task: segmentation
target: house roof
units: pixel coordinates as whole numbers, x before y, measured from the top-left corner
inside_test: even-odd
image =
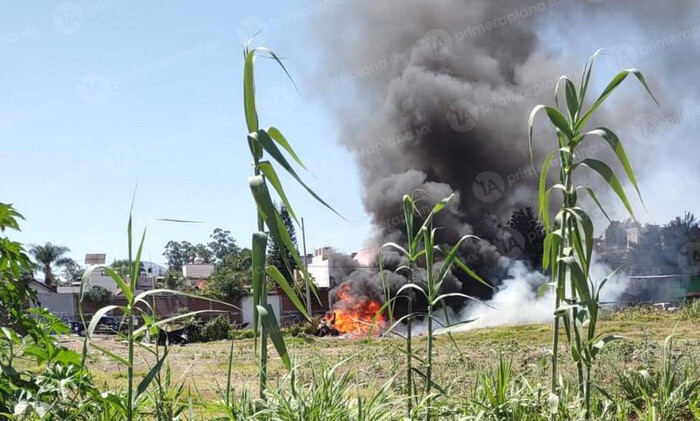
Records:
[[[57,293],[56,287],[47,285],[46,284],[35,279],[32,279],[28,284],[30,287],[38,291],[39,290],[44,290],[44,292]]]

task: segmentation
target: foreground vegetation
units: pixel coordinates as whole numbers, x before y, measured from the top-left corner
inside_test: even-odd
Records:
[[[437,384],[446,389],[448,397],[438,396],[435,405],[444,409],[440,416],[458,419],[481,414],[482,419],[498,419],[498,412],[488,413],[488,409],[498,405],[506,413],[518,405],[528,407],[526,416],[504,416],[510,419],[548,419],[547,392],[552,326],[548,325],[526,325],[474,330],[453,335],[459,351],[446,335],[435,337],[435,363],[434,376]],[[674,396],[665,399],[658,388],[636,389],[620,379],[632,379],[641,369],[653,375],[663,372],[664,340],[675,333],[671,350],[673,357],[681,357],[675,369],[688,388],[700,379],[700,312],[679,311],[674,313],[650,308],[636,308],[617,312],[604,311],[598,329],[603,332],[614,332],[625,337],[622,341],[612,344],[601,354],[595,381],[609,396],[595,394],[596,418],[607,407],[606,419],[626,419],[625,409],[632,418],[638,417],[625,401],[634,395],[641,400],[639,412],[646,413],[649,404],[657,407],[656,419],[692,419],[700,403],[697,389],[680,408],[671,409],[673,399],[680,398],[682,387]],[[391,411],[388,420],[402,417],[405,404],[400,392],[406,376],[402,366],[406,356],[401,350],[404,340],[383,338],[370,339],[320,338],[303,334],[285,337],[295,359],[297,384],[302,388],[312,385],[313,368],[318,376],[324,373],[323,367],[329,368],[345,360],[335,371],[337,380],[348,374],[346,394],[352,408],[358,395],[367,398],[386,385],[384,402]],[[170,354],[172,379],[181,379],[185,386],[182,398],[189,414],[190,403],[195,419],[206,419],[227,414],[221,394],[226,385],[230,346],[230,340],[171,347]],[[233,381],[233,404],[242,407],[247,402],[260,419],[283,417],[253,399],[257,394],[258,371],[253,340],[238,334],[234,340]],[[123,386],[125,373],[106,356],[95,355],[88,360],[95,385],[104,390],[114,390]],[[269,360],[269,378],[273,388],[269,405],[280,405],[273,400],[291,391],[290,376],[278,357]],[[509,385],[499,404],[489,398],[489,387],[495,395],[495,385],[488,382],[499,378],[490,374],[498,371],[500,358],[510,366]],[[334,382],[332,390],[319,391],[306,405],[322,405],[321,399],[335,400],[334,407],[342,401]],[[112,337],[97,338],[99,344],[120,355],[126,355],[126,345]],[[563,354],[559,362],[563,377],[575,377],[576,366]],[[147,353],[137,351],[136,373],[141,374],[148,372],[150,358]],[[63,337],[59,342],[69,348],[80,349],[83,339],[76,337]],[[559,418],[576,418],[580,403],[572,401]],[[318,418],[303,418],[301,414],[282,419],[333,419],[330,412],[322,412]],[[425,348],[426,337],[414,338],[415,348]],[[645,402],[644,393],[657,396],[655,401]],[[574,395],[576,384],[566,384]],[[322,382],[319,387],[332,387]],[[658,410],[665,406],[667,413]]]
[[[540,210],[546,231],[542,266],[552,269],[550,286],[556,290],[553,326],[527,326],[438,335],[435,324],[449,324],[444,299],[469,296],[442,290],[448,272],[459,269],[475,280],[485,282],[460,259],[461,242],[481,240],[468,234],[455,244],[437,244],[432,216],[444,208],[451,198],[436,201],[428,215],[421,215],[411,196],[403,197],[407,247],[391,242],[383,246],[399,251],[409,262],[396,270],[407,271],[409,282],[392,295],[387,292],[381,312],[388,314],[392,339],[335,339],[284,335],[266,298],[267,282],[272,279],[310,323],[309,312],[280,270],[291,271],[292,263],[302,271],[307,295],[315,291],[273,198],[283,203],[294,221],[296,217],[274,168],[282,168],[324,205],[329,206],[303,183],[280,148],[303,168],[287,139],[275,128],[260,129],[255,103],[254,62],[256,57],[279,58],[266,48],[245,49],[244,106],[253,170],[249,183],[256,205],[257,231],[252,234],[251,273],[254,309],[253,338],[181,347],[157,342],[160,330],[205,311],[190,312],[158,320],[154,294],[190,295],[184,291],[156,289],[140,293],[136,290],[146,232],[134,242],[131,215],[127,226],[128,261],[122,274],[109,267],[101,268],[114,280],[127,304],[104,306],[94,314],[81,341],[65,336],[68,327],[45,310],[27,307],[36,300],[21,274],[32,269],[23,245],[0,237],[0,294],[4,318],[0,351],[0,414],[9,419],[113,420],[156,419],[370,420],[413,419],[630,419],[673,420],[700,417],[700,378],[698,374],[698,304],[673,314],[644,311],[604,314],[597,296],[605,281],[589,278],[594,226],[584,210],[576,205],[578,188],[573,181],[573,170],[583,165],[599,173],[609,183],[631,214],[632,210],[617,178],[604,162],[588,159],[579,162],[574,149],[588,136],[599,136],[609,143],[636,188],[634,177],[618,137],[605,128],[582,132],[591,115],[629,73],[647,85],[636,69],[620,72],[584,114],[584,98],[595,56],[588,61],[579,90],[564,76],[568,119],[557,108],[537,106],[531,115],[530,130],[537,110],[545,110],[557,133],[558,147],[546,157],[540,181]],[[101,338],[95,331],[101,317],[116,310],[127,328],[114,339]],[[0,203],[0,232],[19,229],[20,215],[11,205]],[[560,182],[547,190],[547,171],[554,156],[561,156]],[[550,226],[548,200],[553,189],[563,192],[562,207]],[[282,249],[280,266],[266,264],[268,239]],[[398,296],[408,298],[409,313],[395,321],[393,304]],[[426,297],[426,312],[411,310],[417,293]],[[85,280],[96,266],[85,271],[79,297],[79,311],[82,321]],[[425,335],[415,336],[415,324],[426,324]],[[551,351],[545,346],[547,338],[553,338]],[[398,324],[407,321],[406,336]],[[592,189],[581,186],[596,201]],[[445,309],[444,322],[436,315]],[[221,331],[213,325],[202,330]]]

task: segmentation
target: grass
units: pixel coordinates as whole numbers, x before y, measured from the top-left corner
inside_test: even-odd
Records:
[[[517,373],[528,371],[528,382],[547,384],[548,372],[547,361],[553,328],[549,325],[524,325],[517,326],[479,329],[452,335],[462,352],[462,357],[455,352],[452,343],[446,335],[434,337],[435,363],[434,374],[436,383],[452,387],[453,396],[465,395],[474,384],[478,372],[492,367],[499,353],[513,360],[513,370]],[[383,383],[392,378],[397,386],[405,380],[403,366],[406,355],[399,350],[404,340],[385,338],[359,339],[300,337],[287,337],[287,344],[297,363],[303,367],[300,371],[302,377],[310,373],[303,363],[322,360],[331,365],[354,355],[339,371],[353,373],[360,394],[369,394]],[[659,357],[663,351],[663,340],[672,333],[677,334],[674,346],[687,355],[700,355],[700,332],[692,322],[681,318],[680,314],[649,310],[650,317],[638,321],[639,310],[604,315],[598,328],[625,336],[626,340],[611,345],[602,355],[600,374],[602,382],[613,383],[614,373],[605,364],[613,364],[617,367],[639,368],[645,359],[644,353],[650,351]],[[230,341],[215,342],[171,347],[170,360],[174,378],[178,377],[195,361],[185,376],[187,383],[205,399],[214,399],[217,395],[217,384],[225,385]],[[246,388],[249,394],[256,395],[258,370],[253,339],[241,339],[234,343],[233,388],[239,392]],[[114,372],[120,367],[107,357],[99,355],[89,363],[96,384],[117,388],[124,385],[124,376],[115,377]],[[271,355],[268,366],[270,382],[280,380],[287,372],[279,358]],[[127,355],[127,346],[111,337],[97,338],[99,344],[120,355]],[[135,373],[148,372],[146,361],[153,362],[150,354],[136,349]],[[560,363],[563,371],[574,376],[576,367],[566,355],[560,355]],[[83,344],[79,337],[62,338],[61,343],[78,351]],[[416,348],[426,348],[426,337],[415,337]]]

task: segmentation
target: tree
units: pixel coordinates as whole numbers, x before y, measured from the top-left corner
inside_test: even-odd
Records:
[[[274,241],[271,240],[268,253],[268,263],[278,268],[287,280],[292,283],[294,279],[293,275],[293,271],[296,267],[295,261],[291,252],[282,244],[278,244]],[[292,219],[284,205],[280,204],[278,208],[281,219],[286,227],[295,249],[297,249],[297,245],[295,229]]]
[[[97,306],[102,306],[110,304],[112,301],[112,293],[107,289],[98,285],[93,286],[86,292],[84,297],[86,301]]]
[[[246,294],[252,281],[251,275],[252,257],[252,251],[246,248],[241,250],[237,254],[228,256],[225,260],[216,264],[214,271],[206,284],[204,294],[226,301],[231,301]]]
[[[510,227],[522,235],[524,242],[524,252],[522,257],[531,264],[533,268],[541,268],[544,239],[545,234],[543,225],[536,216],[531,207],[527,206],[514,211],[508,223]]]
[[[29,252],[33,257],[40,270],[44,273],[44,283],[48,286],[53,286],[55,278],[52,270],[54,266],[64,266],[69,264],[73,259],[63,256],[71,250],[68,247],[56,245],[48,242],[43,245],[32,245]]]
[[[689,243],[698,241],[700,238],[700,228],[699,223],[692,213],[687,212],[681,217],[677,217],[664,226],[661,231],[661,236],[664,252],[664,257],[667,263],[677,266],[679,256],[682,252],[681,249]]]
[[[129,276],[130,272],[130,265],[128,259],[121,259],[117,260],[114,260],[111,265],[111,268],[115,270],[119,275],[121,277],[125,279]]]
[[[172,271],[168,271],[164,280],[164,287],[168,289],[175,290],[182,290],[185,286],[185,280],[183,276],[182,277],[182,272]]]
[[[163,255],[166,259],[170,270],[181,271],[183,266],[193,262],[196,256],[196,249],[192,244],[186,241],[181,242],[173,241],[169,241],[166,245]]]
[[[214,252],[207,246],[203,244],[197,244],[194,248],[195,253],[196,257],[202,259],[203,263],[209,264],[214,262],[215,258]]]
[[[84,268],[74,260],[70,258],[70,261],[64,266],[63,275],[67,282],[71,283],[76,282],[80,282],[84,271]]]
[[[212,251],[217,262],[221,262],[229,256],[238,254],[241,250],[237,245],[235,239],[232,238],[229,230],[223,230],[220,228],[216,228],[211,236],[212,240],[208,245],[209,249]]]

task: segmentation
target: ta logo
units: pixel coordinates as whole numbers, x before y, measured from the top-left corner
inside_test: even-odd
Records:
[[[525,252],[525,239],[521,233],[510,227],[504,227],[497,235],[494,239],[494,244],[501,255],[506,256],[512,259],[517,259],[523,256]]]
[[[473,192],[477,199],[485,203],[492,203],[500,199],[503,195],[505,191],[505,186],[503,178],[499,174],[492,171],[486,171],[477,175],[473,183]]]
[[[700,242],[690,242],[682,246],[679,251],[678,261],[681,268],[685,272],[689,274],[696,275],[700,275]]]
[[[656,143],[660,140],[662,133],[663,120],[661,116],[657,114],[647,113],[643,113],[633,118],[633,124],[634,140],[644,145],[648,146]]]
[[[467,100],[460,100],[453,103],[447,110],[447,119],[448,123],[453,130],[460,132],[466,132],[472,130],[476,125],[478,114],[478,109]]]
[[[637,59],[637,51],[630,44],[624,43],[618,43],[613,45],[612,45],[604,50],[601,56],[609,69],[616,72],[622,69],[633,67],[635,66]]]
[[[111,85],[109,81],[105,76],[95,73],[84,76],[81,82],[78,86],[78,91],[81,98],[88,104],[95,105],[105,102],[110,94],[111,89]]]
[[[77,32],[81,27],[85,19],[85,15],[80,5],[72,2],[65,2],[56,7],[52,16],[54,27],[59,31],[63,33],[69,34]]]
[[[452,38],[447,32],[441,29],[434,29],[427,32],[420,40],[421,49],[426,57],[433,60],[441,60],[449,56],[452,45]]]

